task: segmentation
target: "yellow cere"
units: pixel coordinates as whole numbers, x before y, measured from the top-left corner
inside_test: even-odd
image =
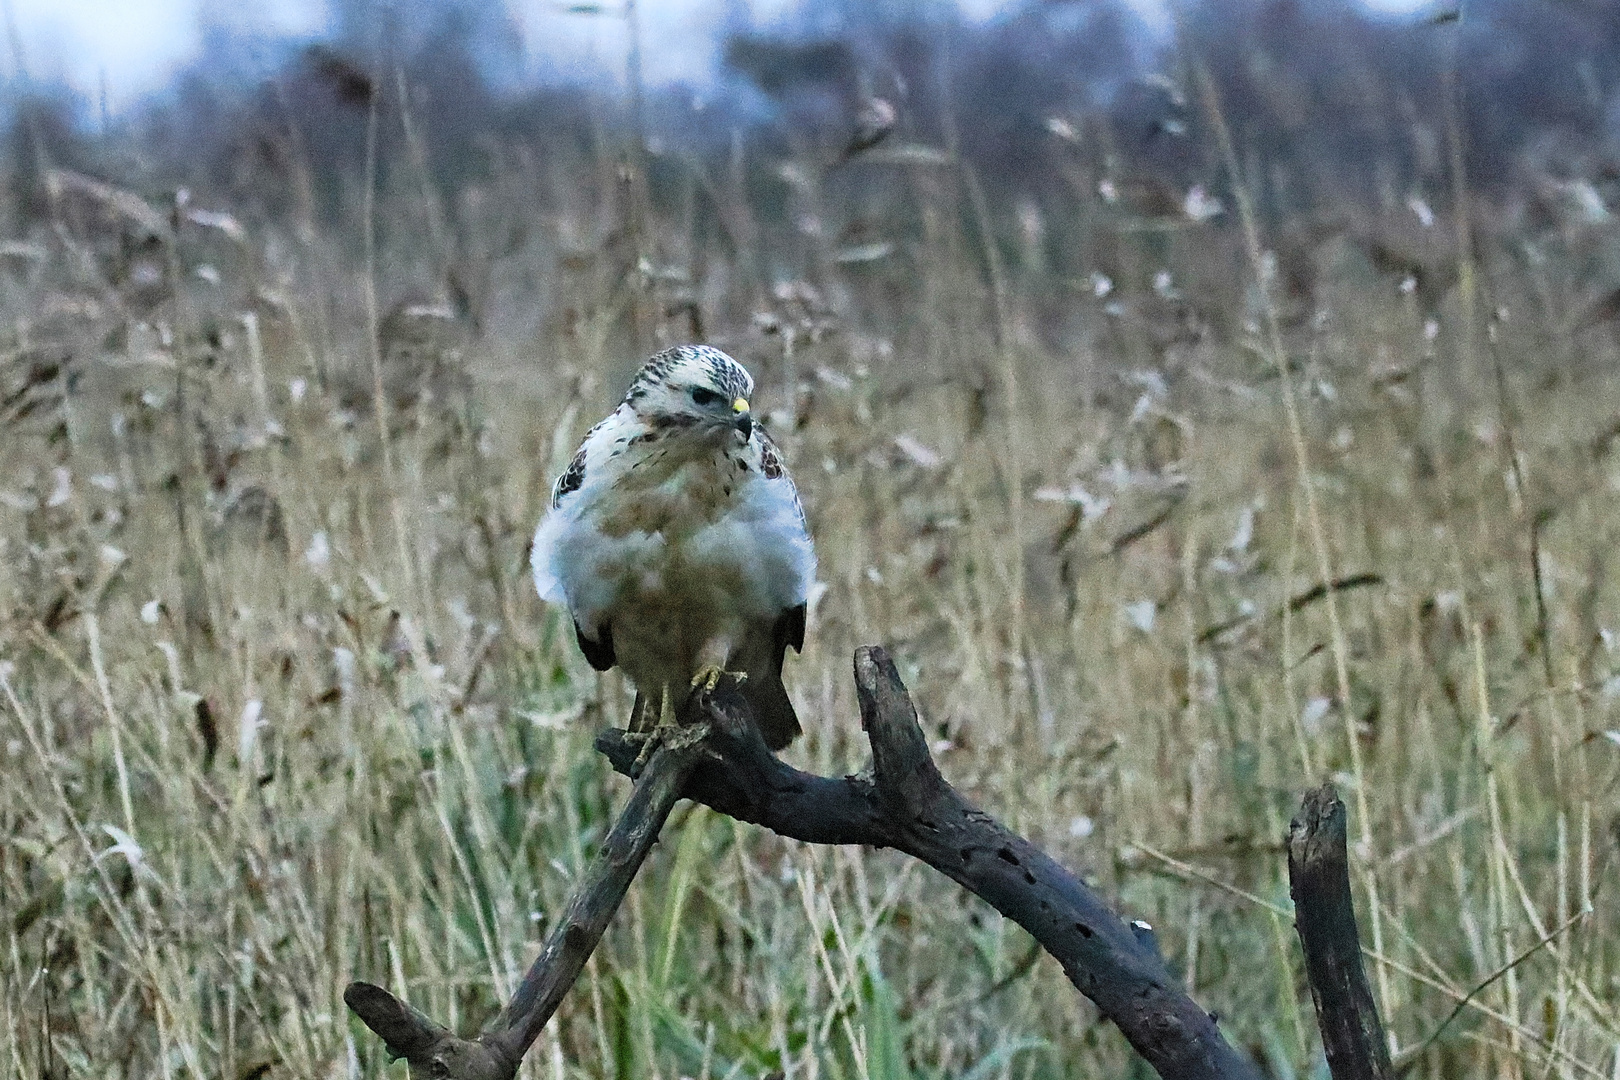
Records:
[[[749,411],[750,406],[748,400],[742,397],[737,397],[732,404],[733,411],[737,413],[743,413]]]

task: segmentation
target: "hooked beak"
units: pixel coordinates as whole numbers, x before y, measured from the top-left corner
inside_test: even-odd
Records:
[[[733,418],[733,426],[747,440],[751,435],[753,424],[749,403],[745,398],[738,397],[732,402]]]

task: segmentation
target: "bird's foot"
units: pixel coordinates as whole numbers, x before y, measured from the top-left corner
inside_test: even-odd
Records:
[[[638,731],[630,730],[624,733],[624,741],[638,748],[637,756],[627,772],[631,779],[637,779],[654,752],[660,744],[663,725],[658,725],[651,729]]]
[[[695,691],[700,690],[706,693],[712,693],[723,676],[729,675],[738,685],[747,680],[747,672],[728,672],[718,665],[705,665],[699,669],[692,679],[690,685],[691,689]]]
[[[706,720],[690,724],[682,724],[671,722],[661,722],[651,729],[639,732],[629,731],[624,733],[624,740],[633,746],[639,746],[636,758],[629,768],[628,773],[632,780],[639,779],[647,764],[659,749],[678,750],[695,745],[709,736],[710,726]]]

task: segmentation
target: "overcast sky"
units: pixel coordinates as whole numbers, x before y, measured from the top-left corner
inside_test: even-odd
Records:
[[[224,0],[3,0],[5,13],[16,28],[30,74],[44,79],[63,78],[80,91],[93,95],[104,82],[111,106],[116,110],[142,94],[161,87],[178,64],[195,55],[199,47],[198,16],[206,8],[219,19],[250,27],[296,34],[316,33],[326,22],[325,0],[256,0],[251,6]],[[15,70],[16,59],[7,48],[2,66],[9,75]]]
[[[286,35],[315,35],[327,24],[326,0],[157,0],[0,0],[8,17],[15,22],[28,70],[36,76],[61,77],[92,98],[105,86],[109,106],[115,113],[150,91],[161,88],[176,66],[195,56],[199,46],[198,15],[207,11],[215,21]],[[555,0],[508,0],[523,28],[532,63],[556,68],[577,65],[596,70],[620,70],[625,55],[623,22],[617,18],[574,15]],[[657,45],[643,50],[647,75],[654,83],[702,76],[712,62],[714,34],[727,0],[639,0],[644,41]],[[750,0],[755,19],[764,24],[797,7],[800,0]],[[988,18],[1017,0],[957,0],[969,18]],[[1126,0],[1152,23],[1164,23],[1163,0]],[[1407,11],[1430,0],[1363,0],[1369,7]],[[10,74],[16,61],[6,49],[0,68]]]

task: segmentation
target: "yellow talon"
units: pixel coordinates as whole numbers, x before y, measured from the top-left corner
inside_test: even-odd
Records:
[[[740,684],[746,680],[747,676],[745,672],[727,672],[721,667],[717,665],[706,665],[699,669],[692,679],[690,685],[693,690],[701,690],[705,692],[712,692],[723,675],[730,674],[734,681]]]

